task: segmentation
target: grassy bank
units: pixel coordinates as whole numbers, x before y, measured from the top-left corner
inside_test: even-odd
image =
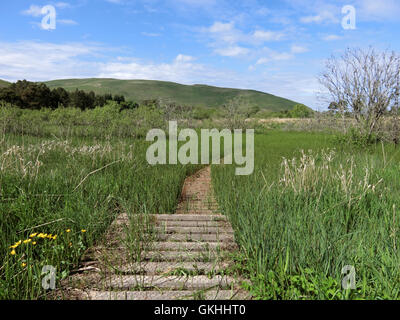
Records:
[[[340,148],[331,136],[320,134],[278,132],[256,136],[256,168],[254,174],[248,177],[236,177],[232,167],[213,167],[213,182],[222,211],[229,216],[235,230],[236,238],[242,249],[243,268],[251,278],[252,284],[249,288],[257,298],[262,299],[395,299],[400,297],[400,273],[398,267],[400,256],[399,245],[400,209],[399,176],[399,151],[390,146],[376,146],[363,150]],[[347,265],[355,266],[356,275],[356,290],[343,290],[341,284],[343,277],[342,268]]]

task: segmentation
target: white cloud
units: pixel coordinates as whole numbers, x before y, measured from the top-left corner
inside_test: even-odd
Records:
[[[279,41],[284,39],[286,33],[279,31],[275,31],[258,29],[250,33],[245,33],[235,27],[235,22],[225,23],[220,22],[216,22],[208,28],[203,28],[202,31],[209,34],[214,41],[218,43],[228,43],[232,45],[235,44],[241,43],[257,45],[267,42],[274,41]]]
[[[202,33],[208,37],[209,45],[213,50],[214,53],[226,57],[232,57],[257,58],[260,50],[260,46],[267,42],[280,41],[285,38],[285,33],[281,31],[275,31],[258,29],[251,32],[246,33],[236,27],[234,22],[225,23],[221,22],[216,22],[209,27],[201,29]]]
[[[78,25],[78,22],[75,21],[70,19],[58,19],[57,22],[58,23],[66,25]]]
[[[219,33],[232,31],[234,28],[234,23],[232,22],[228,23],[216,22],[207,30],[212,33]]]
[[[252,37],[257,41],[265,42],[272,41],[277,41],[281,40],[284,36],[285,35],[281,32],[269,31],[260,30],[256,30],[253,34]]]
[[[103,48],[76,43],[64,44],[58,44],[28,41],[9,43],[0,43],[0,78],[2,78],[14,81],[20,79],[27,79],[35,81],[46,80],[60,78],[68,78],[88,75],[92,75],[94,63],[86,62],[84,57],[98,55]]]
[[[194,63],[195,58],[193,57],[180,54],[170,63],[152,63],[146,62],[136,59],[127,60],[125,61],[100,63],[98,66],[95,77],[106,78],[131,79],[157,80],[170,81],[186,84],[205,83],[214,85],[222,79],[227,78],[232,78],[231,72],[224,72],[217,70],[211,68],[198,63]]]
[[[229,57],[233,57],[242,56],[247,54],[251,51],[248,49],[243,47],[237,46],[232,46],[234,47],[230,47],[215,49],[214,52],[222,56]]]
[[[359,18],[363,20],[372,21],[376,21],[395,20],[399,20],[400,14],[400,2],[397,0],[378,0],[380,1],[372,0],[357,0],[356,8]]]
[[[342,37],[338,35],[332,34],[331,35],[327,35],[322,37],[323,40],[326,41],[333,41],[342,39]]]
[[[187,62],[194,61],[195,59],[194,57],[186,55],[180,54],[175,58],[176,63],[177,62]]]
[[[312,15],[301,17],[300,20],[303,23],[309,24],[310,23],[315,23],[319,24],[326,23],[338,23],[339,21],[338,16],[333,13],[332,11],[324,10],[315,15]]]
[[[38,17],[42,15],[42,7],[40,7],[36,5],[31,5],[29,8],[29,9],[22,11],[22,14],[31,16],[36,17]]]
[[[95,45],[90,45],[79,43],[73,43],[59,44],[29,41],[9,43],[0,43],[0,79],[12,81],[23,79],[34,81],[42,81],[55,79],[72,78],[101,77],[127,79],[154,79],[189,83],[193,80],[199,82],[207,82],[212,83],[216,79],[226,77],[230,72],[220,72],[194,62],[196,58],[188,55],[180,54],[170,63],[153,63],[130,57],[106,58],[101,54],[114,49]]]
[[[308,49],[305,47],[296,45],[292,45],[291,50],[292,53],[297,54],[308,52]]]
[[[290,60],[294,58],[294,54],[292,53],[282,52],[278,52],[274,50],[267,48],[263,48],[264,56],[258,59],[256,63],[258,65],[264,65],[269,63],[273,61],[283,61]]]
[[[272,60],[268,58],[261,58],[259,59],[258,59],[256,63],[257,65],[266,64]]]
[[[243,33],[239,30],[235,28],[235,24],[233,22],[227,23],[220,22],[216,22],[208,28],[201,28],[202,33],[211,38],[214,46],[224,46],[227,44],[233,45],[237,43],[243,39]]]
[[[56,2],[54,6],[60,9],[71,8],[71,5],[69,3],[63,2],[58,2],[57,4]]]

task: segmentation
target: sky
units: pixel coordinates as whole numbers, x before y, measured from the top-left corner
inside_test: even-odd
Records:
[[[226,87],[258,90],[287,98],[307,105],[317,110],[326,110],[326,103],[318,98],[318,93],[322,90],[316,78],[324,71],[324,61],[332,55],[339,55],[348,47],[366,48],[372,46],[378,49],[400,51],[400,0],[263,0],[74,0],[68,1],[16,0],[0,2],[0,79],[11,81],[21,80],[38,81],[71,78],[105,78],[161,80],[189,84],[204,84]],[[55,25],[51,25],[54,15],[48,18],[50,11],[42,10],[46,6],[53,6],[55,15]],[[354,8],[354,15],[348,16],[352,11],[342,11],[346,5]]]

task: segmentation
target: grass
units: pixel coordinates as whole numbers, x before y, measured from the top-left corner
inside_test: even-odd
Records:
[[[43,266],[50,265],[57,268],[57,282],[67,277],[71,269],[75,267],[85,250],[99,240],[115,217],[122,212],[137,213],[171,213],[175,210],[184,179],[189,174],[196,170],[196,166],[149,166],[144,155],[149,143],[140,140],[130,139],[117,139],[101,140],[94,138],[77,137],[71,136],[67,139],[47,138],[23,135],[16,135],[5,133],[0,144],[0,299],[45,299],[45,293],[41,285],[41,273]]]
[[[3,88],[8,86],[9,84],[10,86],[10,83],[6,81],[0,79],[0,88]]]
[[[254,175],[249,177],[236,177],[232,167],[213,167],[212,173],[214,186],[221,209],[229,217],[235,231],[235,236],[243,252],[244,270],[253,282],[246,287],[259,299],[398,299],[400,291],[400,273],[398,268],[400,253],[398,249],[400,220],[398,212],[399,204],[399,151],[390,146],[375,146],[365,150],[339,148],[331,136],[323,134],[273,132],[256,136],[256,167]],[[343,278],[342,267],[352,265],[356,270],[356,290],[342,290],[341,283]]]
[[[251,281],[244,285],[256,299],[399,299],[400,286],[399,253],[400,208],[399,151],[391,145],[377,145],[361,148],[343,146],[332,134],[322,133],[275,131],[259,127],[256,131],[255,170],[252,176],[235,176],[235,166],[213,166],[212,175],[215,193],[222,212],[228,216],[235,231],[235,237],[241,249],[234,258],[235,266],[228,274],[242,274]],[[165,128],[164,118],[157,111],[144,109],[121,112],[112,105],[84,112],[71,109],[32,111],[0,107],[0,299],[43,299],[47,297],[41,285],[42,266],[51,265],[57,268],[57,281],[66,278],[87,249],[102,240],[111,222],[119,213],[128,212],[131,225],[126,228],[126,245],[132,264],[139,262],[142,253],[152,249],[139,246],[146,235],[151,237],[153,226],[146,213],[174,213],[184,178],[201,167],[190,165],[149,166],[144,158],[148,144],[142,138],[151,127]],[[342,290],[342,267],[353,265],[356,271],[356,290]],[[186,274],[188,270],[176,270],[180,274]]]
[[[110,93],[115,94],[121,94],[130,100],[137,101],[141,101],[160,98],[173,101],[179,104],[188,105],[196,107],[212,107],[217,108],[225,104],[230,100],[238,96],[243,96],[245,100],[251,104],[257,105],[262,109],[273,111],[289,110],[298,103],[266,93],[252,90],[245,90],[215,87],[203,85],[197,85],[191,86],[171,82],[144,80],[128,80],[106,79],[66,79],[45,82],[51,88],[62,87],[68,90],[73,90],[78,89],[88,91],[93,91],[100,94]]]

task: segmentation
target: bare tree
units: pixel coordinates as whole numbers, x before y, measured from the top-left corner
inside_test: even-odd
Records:
[[[339,112],[346,112],[348,109],[360,125],[364,133],[369,137],[378,129],[379,123],[382,117],[386,112],[395,108],[398,97],[399,90],[400,66],[400,57],[397,53],[388,51],[378,52],[372,48],[366,50],[348,48],[342,56],[338,57],[332,56],[326,63],[326,70],[319,78],[320,83],[328,90],[328,100],[334,103],[338,106]]]
[[[243,115],[240,114],[239,109],[243,102],[243,98],[241,96],[237,96],[230,100],[225,104],[223,105],[223,109],[225,114],[227,125],[231,131],[232,130],[242,128],[244,125],[244,119]]]

